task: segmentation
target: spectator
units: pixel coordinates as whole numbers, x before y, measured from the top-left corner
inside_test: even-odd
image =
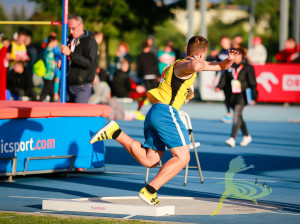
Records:
[[[175,60],[181,59],[181,54],[179,49],[174,46],[174,42],[173,41],[169,41],[169,45],[171,46],[172,50],[175,54]]]
[[[110,86],[106,85],[108,84],[104,82],[100,82],[99,74],[101,70],[99,66],[99,63],[100,53],[97,47],[97,55],[96,64],[97,62],[96,74],[93,83],[92,94],[88,102],[90,104],[96,104],[103,103],[107,103],[109,98],[110,98],[111,90]],[[98,45],[100,45],[102,43],[103,39],[103,33],[101,32],[94,32],[94,37],[97,44]],[[109,95],[108,93],[109,91]]]
[[[221,50],[219,51],[218,58],[218,62],[221,61],[225,60],[228,56],[228,51],[231,47],[231,41],[229,37],[227,36],[222,36],[220,40],[220,42]]]
[[[88,103],[91,104],[102,104],[109,105],[111,109],[111,113],[110,114],[109,119],[123,120],[125,117],[125,111],[123,105],[119,103],[116,97],[111,97],[111,88],[109,84],[110,83],[109,74],[108,72],[104,70],[99,68],[99,72],[95,77],[93,84],[93,91],[94,91],[90,98]]]
[[[226,84],[223,89],[224,94],[225,98],[226,114],[222,119],[223,122],[226,123],[231,123],[232,121],[232,117],[230,109],[230,99],[229,97],[231,89],[230,88],[230,83],[226,82]],[[228,51],[231,47],[231,42],[229,37],[227,36],[222,36],[220,42],[220,44],[222,48],[219,53],[217,57],[218,61],[217,59],[218,62],[225,60],[228,56]],[[221,77],[224,76],[224,72],[226,71],[221,71]]]
[[[110,89],[112,85],[110,77],[111,77],[110,73],[107,71],[101,68],[98,68],[98,73],[97,73],[100,79],[100,81],[103,81],[105,82],[109,85]]]
[[[35,99],[36,101],[36,94],[33,89],[33,83],[32,78],[27,68],[23,66],[23,62],[19,61],[15,63],[13,69],[8,72],[7,77],[7,88],[10,92],[12,97],[16,100],[26,100],[30,99],[34,101]]]
[[[90,98],[88,103],[91,104],[108,104],[110,99],[111,99],[111,89],[108,83],[104,81],[101,81],[99,75],[100,77],[101,73],[98,73],[95,77],[94,81],[93,82],[93,93]]]
[[[98,46],[99,45],[103,42],[103,33],[101,32],[94,32],[94,37]],[[100,53],[97,47],[97,57],[96,61],[97,63],[97,67],[100,68],[99,63],[100,55]],[[99,72],[98,70],[97,74]]]
[[[128,60],[129,66],[128,71],[130,70],[131,56],[129,53],[129,47],[126,42],[121,42],[118,47],[118,49],[116,53],[116,57],[115,59],[116,65],[116,69],[121,69],[121,59],[124,58],[125,58],[127,62]]]
[[[182,58],[188,57],[187,56],[187,45],[185,45],[184,49],[184,53],[182,54]]]
[[[113,76],[112,83],[112,96],[114,96],[120,98],[124,98],[128,97],[129,93],[130,89],[131,91],[130,84],[130,77],[128,73],[129,69],[129,62],[124,58],[122,58],[121,61],[121,68],[116,70]]]
[[[25,40],[27,36],[27,35],[24,31],[20,31],[19,30],[18,35],[15,40],[11,42],[11,44],[8,49],[7,52],[6,58],[9,62],[9,68],[11,69],[17,61],[18,62],[23,62],[23,64],[28,61],[30,60],[30,59],[27,53],[27,49],[25,44]]]
[[[210,52],[208,56],[206,57],[206,61],[210,61],[210,62],[214,61],[218,61],[218,50],[217,52],[216,48],[212,47]]]
[[[67,80],[66,99],[67,102],[84,103],[88,103],[91,93],[92,87],[92,83],[94,79],[96,72],[96,68],[97,64],[96,60],[97,56],[97,44],[93,35],[90,31],[84,29],[83,21],[81,16],[76,15],[70,15],[68,25],[71,35],[69,38],[68,46],[61,45],[61,50],[62,54],[67,55],[69,59],[69,63]]]
[[[154,54],[156,56],[158,51],[156,46],[154,44],[154,38],[151,34],[147,39],[148,44],[150,47],[150,52]]]
[[[55,102],[59,101],[59,95],[60,83],[61,73],[60,69],[56,66],[54,74],[54,100]],[[61,55],[60,47],[59,46],[57,41],[57,45],[52,49],[53,51],[56,64],[60,61]],[[49,37],[53,37],[57,38],[57,34],[55,32],[51,32],[49,36],[45,41],[43,45],[43,49],[45,50],[47,46],[48,40]]]
[[[138,78],[142,80],[145,86],[147,91],[154,88],[157,88],[159,83],[158,80],[159,78],[158,65],[156,57],[151,51],[150,53],[150,46],[147,41],[144,41],[142,47],[143,47],[143,51],[139,56],[138,54],[137,63],[137,68]]]
[[[241,35],[239,34],[238,34],[234,36],[232,42],[232,48],[241,48],[242,46],[243,39]]]
[[[300,43],[298,43],[296,47],[296,52],[294,53],[290,56],[291,62],[292,63],[300,63]]]
[[[216,88],[217,93],[226,86],[226,82],[230,82],[232,84],[230,85],[231,91],[229,96],[230,100],[230,105],[234,111],[234,116],[232,129],[230,138],[226,140],[226,144],[234,148],[236,144],[235,140],[240,128],[244,137],[240,144],[241,146],[245,146],[249,144],[252,140],[252,138],[249,134],[246,125],[245,121],[243,119],[242,114],[244,107],[248,104],[254,105],[258,95],[256,88],[257,85],[255,77],[254,68],[247,62],[246,57],[246,50],[243,48],[239,48],[235,50],[241,53],[235,57],[234,63],[232,66],[232,71],[227,70],[221,77],[220,81]],[[249,103],[247,100],[246,89],[251,88],[251,99]]]
[[[170,41],[167,41],[165,45],[163,50],[158,51],[157,55],[158,61],[158,66],[160,75],[162,75],[164,68],[169,65],[175,62],[176,56],[174,52],[172,50],[172,45]]]
[[[291,63],[292,59],[292,56],[295,52],[296,54],[296,44],[295,39],[291,37],[287,41],[286,39],[285,45],[285,49],[282,50],[277,53],[275,57],[276,57],[277,62],[282,63]]]
[[[58,43],[57,38],[53,36],[49,36],[48,39],[48,43],[44,53],[43,60],[45,62],[46,72],[44,76],[43,77],[44,84],[43,88],[39,101],[44,101],[48,94],[50,97],[50,102],[54,102],[55,101],[54,96],[54,84],[55,70],[57,66],[56,67],[55,56],[53,50],[57,45]]]
[[[38,54],[37,50],[33,45],[31,42],[32,40],[32,38],[30,34],[27,34],[25,39],[25,43],[27,51],[28,56],[30,59],[31,60],[27,61],[26,67],[27,67],[32,77],[33,74],[33,71],[32,71],[34,63],[38,60]]]
[[[3,39],[2,43],[2,46],[0,50],[0,100],[6,100],[6,77],[7,67],[5,62],[5,58],[6,56],[7,50],[10,44],[10,41],[7,39]]]
[[[267,57],[267,52],[266,48],[262,45],[262,41],[260,37],[254,37],[252,41],[253,43],[253,47],[249,48],[247,55],[247,56],[249,63],[250,63],[254,65],[264,65],[266,61]]]

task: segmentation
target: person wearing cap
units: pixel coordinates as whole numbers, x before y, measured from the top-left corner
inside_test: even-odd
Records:
[[[257,65],[264,65],[266,61],[267,57],[267,51],[263,44],[262,43],[262,39],[259,37],[254,37],[252,41],[253,45],[251,48],[250,47],[247,54],[247,58],[250,64]]]

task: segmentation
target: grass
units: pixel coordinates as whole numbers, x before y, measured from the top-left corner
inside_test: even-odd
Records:
[[[102,218],[88,217],[84,217],[64,216],[62,217],[46,215],[42,214],[38,215],[29,214],[25,214],[6,212],[0,212],[0,223],[3,224],[94,224],[95,223],[100,224],[98,223],[105,224],[141,224],[145,223],[150,224],[152,222],[144,222],[136,220],[130,220],[112,219]],[[153,221],[152,224],[154,224],[154,222]]]

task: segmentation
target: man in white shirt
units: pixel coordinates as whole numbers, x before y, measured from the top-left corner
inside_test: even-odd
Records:
[[[249,48],[247,55],[248,60],[250,64],[259,65],[264,65],[266,61],[267,57],[267,52],[266,48],[262,45],[262,41],[260,37],[254,37],[253,40],[253,47]]]

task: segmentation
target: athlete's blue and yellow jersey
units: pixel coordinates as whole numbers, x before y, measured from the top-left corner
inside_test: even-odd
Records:
[[[175,76],[174,71],[174,67],[177,62],[183,60],[177,60],[176,62],[171,65],[166,67],[162,75],[160,83],[158,87],[159,88],[152,89],[147,92],[147,95],[150,101],[152,102],[156,101],[153,99],[155,99],[165,104],[172,106],[177,110],[179,110],[185,101],[187,96],[189,92],[190,87],[192,86],[195,79],[197,75],[197,73],[193,73],[193,75],[188,79],[181,79]]]

